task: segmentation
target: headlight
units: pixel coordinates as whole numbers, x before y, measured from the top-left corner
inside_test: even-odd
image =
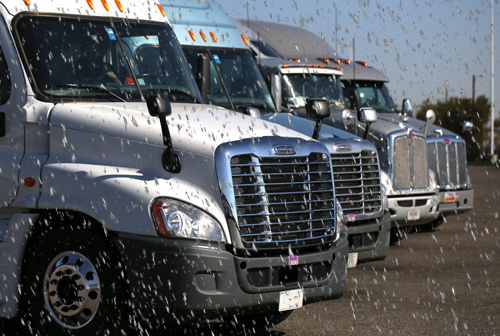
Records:
[[[225,242],[224,234],[223,236],[220,225],[215,219],[201,210],[186,203],[170,199],[160,199],[154,202],[152,210],[155,223],[160,233],[165,236],[176,237],[210,240]]]
[[[335,240],[339,239],[342,232],[346,232],[346,229],[343,210],[340,204],[336,198],[335,200],[336,216],[337,228]]]

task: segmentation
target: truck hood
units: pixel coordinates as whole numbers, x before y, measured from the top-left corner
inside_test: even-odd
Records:
[[[199,104],[188,104],[172,103],[172,113],[167,119],[174,149],[200,155],[213,157],[214,150],[221,143],[249,138],[269,136],[296,137],[308,140],[312,140],[304,135],[276,124],[228,110],[211,106]],[[68,103],[55,105],[51,112],[50,123],[52,127],[62,127],[64,131],[74,130],[118,138],[128,141],[135,141],[163,147],[162,135],[160,123],[158,118],[150,116],[145,103],[97,103]]]

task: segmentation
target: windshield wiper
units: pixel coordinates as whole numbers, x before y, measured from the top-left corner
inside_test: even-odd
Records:
[[[193,102],[198,103],[200,102],[195,97],[188,93],[184,91],[177,89],[153,88],[155,89],[143,89],[142,92],[164,92],[173,97],[177,96],[178,97],[186,97],[190,98]]]
[[[47,84],[46,87],[68,88],[89,89],[95,91],[108,94],[120,101],[122,102],[126,102],[126,100],[116,94],[105,88],[101,86],[90,85],[74,84]]]

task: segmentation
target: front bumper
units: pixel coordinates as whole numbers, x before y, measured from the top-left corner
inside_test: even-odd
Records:
[[[438,208],[439,200],[439,194],[432,194],[430,195],[412,195],[390,196],[388,198],[389,208],[391,215],[391,224],[392,228],[427,224],[433,222],[441,214]]]
[[[349,243],[349,253],[358,253],[358,262],[367,262],[385,259],[388,253],[390,240],[391,219],[389,211],[385,211],[383,216],[367,223],[359,224],[355,222],[347,222],[347,228]]]
[[[442,213],[445,216],[458,214],[466,212],[472,209],[474,204],[474,189],[469,189],[467,190],[460,190],[452,191],[454,190],[442,191],[439,192],[439,204],[438,208]]]
[[[234,314],[245,314],[274,312],[278,311],[280,292],[288,290],[302,288],[304,295],[304,304],[341,297],[346,287],[348,246],[347,237],[344,233],[340,240],[327,249],[298,255],[298,265],[290,266],[288,255],[265,257],[238,257],[227,251],[221,246],[210,247],[199,242],[177,239],[164,239],[124,236],[115,238],[117,246],[119,246],[129,284],[133,308],[148,320],[155,315],[155,322],[159,320],[163,323],[179,323],[179,320],[201,317],[208,319],[221,317]]]

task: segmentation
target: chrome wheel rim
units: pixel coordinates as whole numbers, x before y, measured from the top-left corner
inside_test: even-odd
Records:
[[[57,323],[66,328],[71,329],[78,329],[83,327],[89,323],[95,316],[99,308],[101,293],[101,286],[97,272],[93,264],[83,255],[77,252],[69,251],[60,254],[53,259],[46,270],[43,284],[45,304],[51,316]]]

